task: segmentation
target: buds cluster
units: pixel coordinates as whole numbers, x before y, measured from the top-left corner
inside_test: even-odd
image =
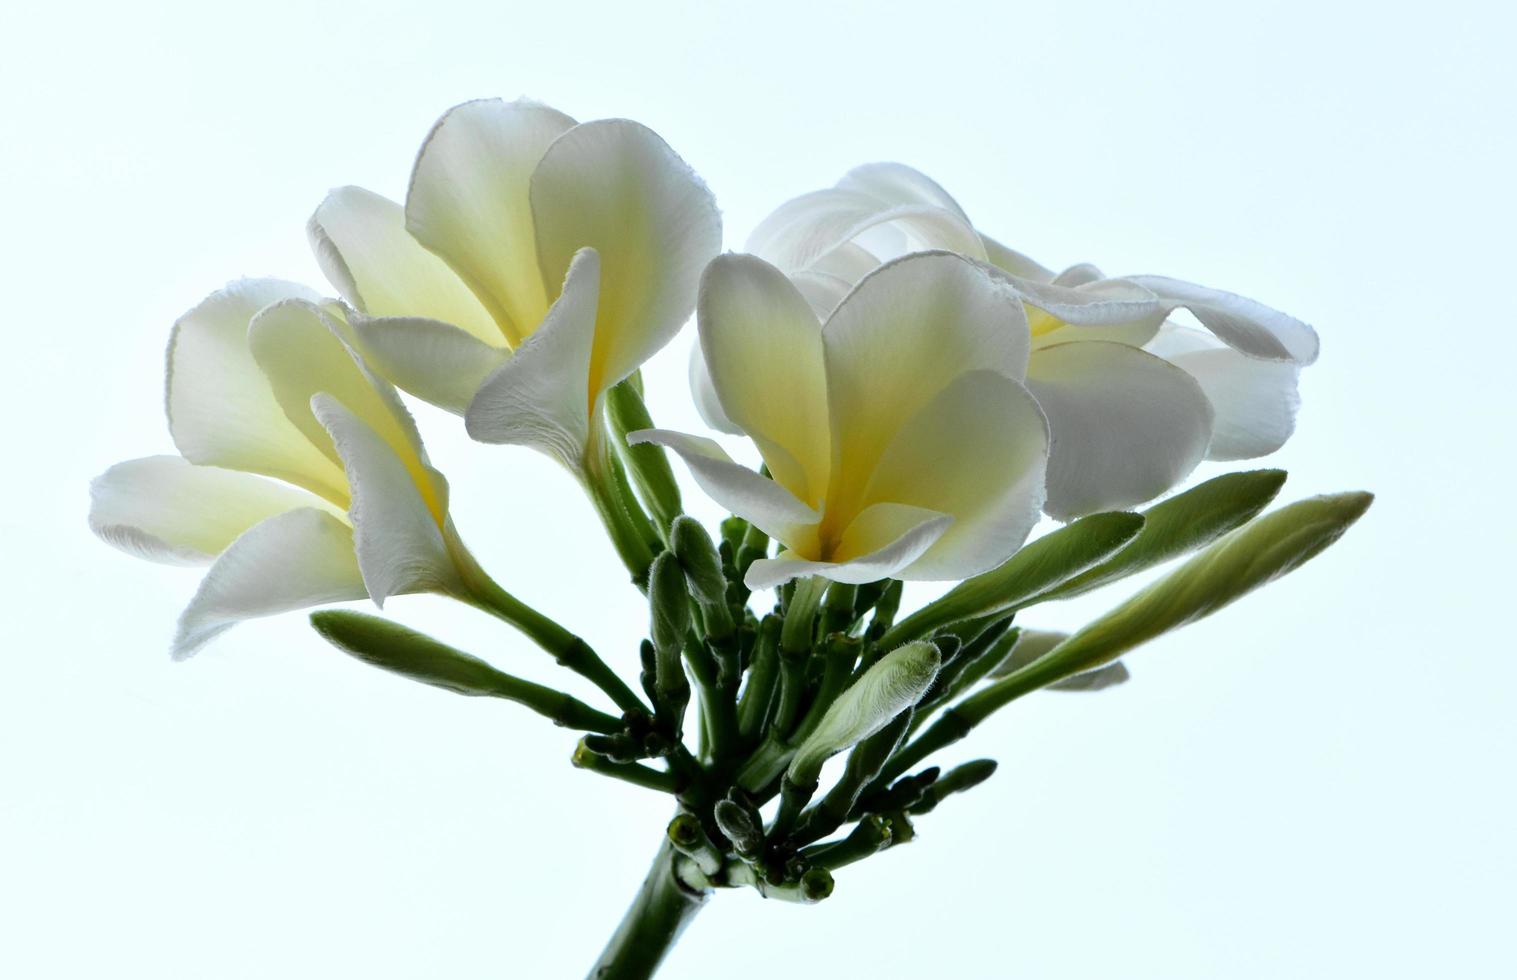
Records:
[[[915,838],[914,820],[990,778],[997,765],[990,759],[916,769],[932,753],[960,739],[992,712],[1034,689],[1097,691],[1128,679],[1118,656],[1170,629],[1199,618],[1299,565],[1335,540],[1368,507],[1368,494],[1313,498],[1255,520],[1280,485],[1279,473],[1264,471],[1219,477],[1146,512],[1095,514],[1035,541],[999,568],[962,584],[898,622],[901,583],[890,579],[857,585],[801,577],[778,588],[776,605],[762,616],[752,611],[743,581],[748,565],[769,555],[769,539],[736,516],[723,522],[719,542],[690,516],[675,516],[662,537],[668,544],[647,567],[648,636],[640,645],[642,695],[617,717],[563,694],[502,673],[483,661],[402,627],[358,613],[322,612],[313,617],[318,630],[342,650],[377,666],[456,693],[510,699],[585,733],[573,754],[575,766],[673,795],[679,808],[666,837],[677,858],[672,867],[688,888],[753,887],[767,897],[812,904],[831,894],[838,869]],[[1074,636],[1020,628],[1013,621],[1026,607],[1100,586],[1197,548],[1197,556]],[[825,790],[826,763],[837,755],[846,759]],[[686,743],[692,717],[698,718],[693,746]],[[657,486],[656,473],[638,483]]]

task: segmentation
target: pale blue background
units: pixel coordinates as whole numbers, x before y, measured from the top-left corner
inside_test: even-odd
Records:
[[[240,628],[192,664],[170,665],[165,644],[196,574],[143,565],[101,547],[85,532],[86,480],[113,460],[171,448],[160,414],[161,348],[174,317],[230,277],[266,273],[317,281],[301,226],[328,186],[352,182],[400,197],[417,143],[440,111],[472,96],[532,94],[582,118],[631,115],[659,130],[716,189],[734,248],[769,207],[867,160],[900,158],[938,177],[986,231],[1052,265],[1092,259],[1111,272],[1159,272],[1245,292],[1315,322],[1325,353],[1306,375],[1300,433],[1277,460],[1294,472],[1286,497],[1365,486],[1381,498],[1345,542],[1292,579],[1134,657],[1132,684],[1104,695],[1031,697],[954,753],[1000,758],[996,780],[921,822],[919,842],[839,875],[835,898],[809,910],[723,892],[670,960],[667,977],[1161,978],[1511,977],[1514,873],[1512,566],[1514,83],[1509,6],[1498,2],[1391,3],[454,3],[12,4],[0,16],[5,479],[0,572],[0,976],[23,978],[579,977],[620,914],[669,815],[663,800],[567,768],[572,738],[504,705],[469,702],[376,674],[323,649],[297,615]],[[420,413],[434,457],[455,483],[459,526],[507,587],[578,628],[629,671],[642,611],[567,477],[528,452],[471,445],[450,417]],[[414,598],[392,612],[537,679],[557,676],[528,644],[480,617]],[[684,335],[648,369],[653,409],[665,425],[698,427],[683,387]],[[1105,594],[1030,615],[1035,625],[1074,626],[1116,599]]]

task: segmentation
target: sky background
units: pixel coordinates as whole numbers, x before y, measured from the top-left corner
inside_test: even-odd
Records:
[[[910,162],[947,186],[983,230],[1054,267],[1086,259],[1113,273],[1157,272],[1245,293],[1316,324],[1324,354],[1304,375],[1299,434],[1270,462],[1292,471],[1281,500],[1341,489],[1373,489],[1378,503],[1340,544],[1287,580],[1129,658],[1134,680],[1104,694],[1030,696],[943,757],[999,759],[995,779],[920,821],[917,842],[839,874],[833,899],[807,909],[722,891],[669,959],[665,977],[953,976],[971,978],[1513,977],[1517,651],[1512,650],[1513,320],[1513,18],[1508,4],[1158,3],[574,3],[144,3],[14,4],[0,11],[5,379],[0,389],[8,454],[0,511],[0,975],[18,978],[576,978],[589,966],[635,889],[670,814],[664,798],[568,768],[574,737],[504,703],[475,703],[379,674],[324,648],[298,614],[239,627],[190,664],[169,663],[167,641],[198,574],[136,562],[97,543],[85,529],[88,480],[115,460],[173,450],[161,415],[162,349],[174,317],[232,277],[273,274],[320,283],[302,226],[328,187],[354,182],[399,199],[418,143],[441,111],[470,97],[531,95],[583,119],[623,115],[651,124],[708,181],[723,208],[730,249],[775,205],[869,160]],[[502,584],[584,635],[630,676],[646,613],[568,477],[529,450],[472,445],[452,416],[418,411],[433,459],[453,482],[458,527]],[[570,686],[528,642],[480,615],[420,597],[393,601],[393,615],[526,676]],[[649,400],[660,425],[701,431],[683,382],[688,330],[647,367]],[[1131,591],[1123,586],[1028,614],[1032,626],[1073,628]],[[688,488],[692,511],[715,519],[715,507]]]

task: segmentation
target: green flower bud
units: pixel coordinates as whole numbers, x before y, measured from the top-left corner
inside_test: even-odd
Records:
[[[740,546],[748,528],[748,524],[744,519],[734,516],[730,516],[721,522],[720,529],[723,542],[729,546],[735,553]]]
[[[1205,617],[1293,570],[1335,542],[1369,508],[1374,496],[1363,491],[1310,498],[1282,508],[1226,535],[1166,576],[1060,643],[1053,649],[961,706],[960,712],[973,721],[1014,697],[1109,664],[1128,651],[1171,630]]]
[[[728,581],[722,572],[720,556],[709,534],[699,522],[688,516],[681,516],[673,522],[670,535],[670,546],[685,574],[692,594],[703,604],[725,604]]]
[[[521,704],[563,726],[604,733],[617,733],[622,727],[621,720],[592,708],[565,693],[501,672],[482,660],[414,630],[377,616],[344,610],[324,610],[311,614],[311,623],[318,633],[341,651],[360,660],[409,679],[463,695],[501,698]]]
[[[812,868],[802,875],[799,882],[799,888],[803,901],[808,904],[822,901],[831,895],[834,889],[834,878],[825,868]]]
[[[684,573],[674,555],[664,551],[654,561],[650,570],[648,594],[652,613],[650,635],[655,647],[660,653],[681,649],[691,625],[691,614]]]
[[[1089,515],[1026,545],[1001,566],[965,581],[895,626],[885,637],[886,646],[925,636],[944,626],[967,619],[1012,612],[1103,561],[1134,539],[1145,525],[1143,516],[1125,512],[1112,512]]]
[[[747,809],[730,800],[721,800],[716,803],[714,809],[714,819],[722,834],[728,838],[739,855],[750,857],[757,854],[762,847],[764,840],[763,830],[752,818]]]
[[[787,772],[789,779],[798,786],[814,785],[822,765],[830,756],[848,749],[886,726],[899,714],[919,701],[931,685],[942,663],[939,651],[929,642],[915,642],[890,652],[871,667],[833,702],[813,732],[798,749]]]
[[[926,787],[920,799],[909,807],[909,812],[915,815],[931,812],[943,799],[952,794],[966,791],[989,779],[997,769],[997,762],[989,759],[979,759],[961,765],[944,774]]]
[[[1044,594],[1042,599],[1071,597],[1155,566],[1202,547],[1256,517],[1278,493],[1288,475],[1281,469],[1235,472],[1217,477],[1143,511],[1144,527],[1134,539],[1106,561]]]

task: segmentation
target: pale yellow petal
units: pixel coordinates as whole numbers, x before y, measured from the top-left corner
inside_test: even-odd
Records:
[[[552,298],[540,273],[529,188],[532,175],[551,142],[575,125],[573,119],[551,108],[524,100],[508,103],[496,98],[465,103],[452,109],[437,122],[424,143],[415,164],[405,206],[406,227],[417,241],[447,262],[490,312],[505,338],[513,347],[536,329]]]
[[[671,340],[690,317],[701,272],[721,247],[721,221],[712,195],[703,182],[663,140],[645,126],[626,120],[601,120],[577,126],[562,135],[546,150],[530,184],[542,286],[550,297],[563,284],[574,256],[584,247],[594,248],[600,257],[600,299],[588,382],[592,399],[623,379]]]
[[[1049,467],[1046,509],[1051,516],[1065,520],[1084,514],[1133,506],[1163,493],[1181,482],[1205,456],[1211,440],[1214,410],[1199,384],[1185,371],[1156,356],[1120,343],[1066,343],[1033,353],[1027,383],[1048,418],[1054,441]]]
[[[985,369],[1019,379],[1024,374],[1029,345],[1025,314],[1013,288],[979,264],[950,253],[922,253],[888,264],[859,284],[823,327],[823,335],[832,439],[832,476],[824,509],[825,535],[834,538],[865,504],[864,490],[881,456],[902,427],[962,374]]]
[[[313,412],[312,399],[318,393],[329,394],[368,425],[405,465],[440,523],[446,508],[442,490],[428,464],[413,420],[390,385],[372,373],[342,335],[346,327],[313,304],[293,299],[266,308],[255,317],[249,332],[249,345],[287,418],[339,466],[345,463],[326,428]]]
[[[271,517],[242,534],[215,560],[180,618],[172,650],[175,659],[187,659],[220,633],[244,620],[336,602],[361,599],[366,592],[354,552],[353,528],[322,509],[300,508]]]
[[[591,435],[593,405],[589,377],[600,295],[601,267],[596,251],[584,248],[569,269],[564,288],[538,330],[482,383],[464,414],[470,437],[485,443],[526,445],[543,452],[576,473],[582,470]]]
[[[312,412],[329,433],[340,454],[354,492],[350,513],[358,563],[369,595],[380,606],[391,595],[416,592],[462,593],[463,589],[450,547],[446,505],[447,485],[440,475],[428,468],[424,481],[418,481],[409,463],[398,454],[386,438],[330,394],[321,393],[312,398]]]
[[[113,466],[91,483],[89,525],[105,542],[138,557],[170,564],[206,564],[252,526],[276,514],[302,507],[326,509],[340,516],[333,506],[308,492],[251,474],[209,466],[197,466],[178,456],[155,456],[124,462]]]
[[[257,279],[235,282],[206,299],[176,322],[169,345],[166,401],[171,433],[178,450],[191,462],[259,473],[295,483],[339,504],[346,504],[347,486],[340,467],[287,418],[248,346],[249,325],[256,313],[273,303],[293,299],[317,301],[317,295],[304,287],[279,280]]]
[[[908,504],[953,516],[953,525],[897,577],[939,580],[968,578],[1001,564],[1019,548],[1040,516],[1050,443],[1048,424],[1031,394],[1019,383],[995,372],[977,371],[961,376],[901,427],[871,476],[864,499]]]
[[[455,414],[463,415],[485,378],[511,356],[510,351],[487,344],[451,324],[435,320],[390,317],[373,319],[356,316],[351,319],[356,346],[367,362],[381,375],[403,390]]]
[[[820,324],[803,297],[781,271],[754,256],[728,254],[713,260],[701,282],[698,321],[706,367],[725,417],[755,440],[773,476],[797,497],[816,508],[826,493],[830,460],[826,381]]]
[[[447,264],[415,240],[407,230],[403,206],[360,187],[348,186],[332,190],[308,222],[308,238],[326,277],[349,303],[369,317],[401,317],[437,320],[451,325],[492,346],[504,346],[505,340],[488,311]]]

